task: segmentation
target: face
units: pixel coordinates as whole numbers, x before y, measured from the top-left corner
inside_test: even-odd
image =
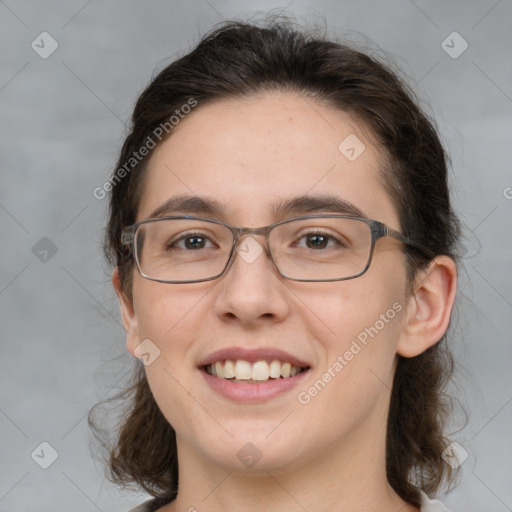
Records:
[[[133,308],[125,306],[129,352],[134,353],[142,340],[149,339],[161,352],[145,370],[157,404],[177,434],[179,452],[225,468],[244,468],[250,455],[259,458],[258,468],[273,469],[302,465],[328,455],[347,456],[354,448],[383,442],[398,341],[402,333],[406,296],[406,271],[399,243],[389,238],[378,240],[369,270],[359,278],[335,282],[297,282],[281,277],[265,250],[250,263],[238,253],[227,273],[213,281],[188,284],[165,284],[144,279],[135,270],[133,282]],[[400,230],[394,205],[384,189],[379,171],[383,155],[366,136],[361,124],[347,114],[291,93],[264,93],[249,99],[222,101],[198,107],[181,122],[172,135],[155,150],[149,163],[137,219],[149,218],[157,208],[173,197],[187,195],[216,201],[222,205],[222,212],[166,211],[166,215],[183,214],[215,218],[233,226],[262,227],[277,221],[272,210],[275,204],[302,196],[334,196],[358,208],[364,216]],[[222,368],[228,358],[240,370],[254,371],[254,362],[278,360],[306,370],[293,377],[273,379],[260,383],[235,382],[207,374],[205,363],[218,361]],[[366,147],[354,161],[339,149],[340,143],[354,134]],[[285,218],[308,214],[334,213],[319,206],[315,211],[295,212]],[[251,240],[265,249],[265,238],[255,235]],[[286,364],[278,367],[286,373]]]

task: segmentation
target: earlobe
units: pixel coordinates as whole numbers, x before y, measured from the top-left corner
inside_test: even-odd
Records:
[[[448,327],[456,294],[457,282],[457,271],[455,262],[449,256],[438,256],[431,263],[425,271],[419,271],[413,292],[410,297],[406,313],[405,324],[397,346],[397,353],[404,357],[415,357],[437,343],[444,335]]]
[[[125,330],[127,338],[126,341],[126,346],[129,353],[134,355],[134,351],[139,342],[138,336],[137,321],[133,305],[124,292],[122,288],[118,267],[116,266],[112,275],[112,283],[119,300],[120,309],[123,326]]]

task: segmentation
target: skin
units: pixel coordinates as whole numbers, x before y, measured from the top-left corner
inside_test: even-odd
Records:
[[[406,271],[400,243],[389,238],[378,241],[370,269],[360,278],[338,282],[301,283],[282,278],[264,253],[249,265],[238,255],[228,273],[214,281],[190,284],[164,284],[146,280],[134,271],[132,304],[123,293],[116,268],[112,281],[118,294],[130,353],[147,337],[160,348],[161,354],[146,370],[149,383],[161,411],[176,431],[179,459],[180,484],[177,500],[160,511],[279,510],[324,510],[402,512],[418,510],[400,499],[387,483],[385,471],[385,426],[397,354],[413,358],[437,342],[447,329],[456,289],[456,266],[449,257],[437,257],[425,272],[418,273],[411,295],[407,291]],[[380,153],[355,118],[293,93],[270,92],[247,99],[225,100],[197,107],[151,155],[137,220],[147,218],[156,207],[177,194],[192,194],[216,199],[226,206],[221,220],[235,226],[260,227],[274,222],[271,209],[273,202],[305,194],[333,194],[354,204],[368,216],[400,231],[396,209],[383,187],[379,171]],[[212,352],[232,345],[246,348],[279,347],[310,363],[311,371],[299,388],[257,405],[234,403],[216,394],[199,374],[198,362]],[[307,390],[347,349],[363,328],[371,326],[397,301],[403,308],[306,406],[297,401],[297,392]],[[337,149],[341,141],[354,132],[367,149],[352,163]],[[256,446],[262,458],[248,470],[236,455],[248,441]],[[263,246],[263,237],[254,237]]]

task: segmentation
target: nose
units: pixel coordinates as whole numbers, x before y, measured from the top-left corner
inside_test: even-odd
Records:
[[[243,238],[238,245],[231,264],[222,277],[219,286],[219,292],[216,298],[215,309],[217,315],[224,321],[237,322],[247,327],[252,327],[265,322],[279,322],[285,319],[289,311],[289,304],[286,298],[286,287],[281,276],[275,267],[269,255],[268,249],[263,242],[263,237],[251,235]]]

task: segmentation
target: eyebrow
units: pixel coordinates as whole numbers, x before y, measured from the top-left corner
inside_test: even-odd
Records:
[[[319,212],[328,212],[360,217],[366,217],[362,210],[353,204],[337,196],[328,194],[323,194],[319,195],[304,195],[281,200],[273,205],[272,210],[274,216],[277,220],[281,220],[293,215],[298,215]],[[150,214],[150,218],[156,218],[170,215],[181,214],[203,215],[221,218],[226,210],[223,204],[216,200],[211,198],[189,195],[181,195],[172,197],[159,206]]]

